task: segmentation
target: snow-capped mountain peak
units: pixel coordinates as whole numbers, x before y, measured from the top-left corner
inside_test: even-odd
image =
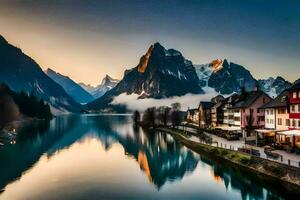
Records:
[[[119,80],[113,78],[108,75],[104,75],[106,76],[102,79],[101,84],[95,87],[91,86],[92,85],[87,85],[83,83],[80,83],[80,86],[83,88],[88,92],[95,98],[98,98],[105,94],[108,91],[114,88],[119,82]]]
[[[279,76],[275,78],[271,77],[267,78],[269,79],[262,79],[258,80],[258,82],[260,89],[264,91],[270,96],[274,98],[275,97],[280,94],[280,93],[286,89],[291,86],[291,83],[287,81],[283,78],[280,76]]]

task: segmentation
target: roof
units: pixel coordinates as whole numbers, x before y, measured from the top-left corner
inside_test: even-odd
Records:
[[[197,109],[189,109],[188,111],[192,116],[195,112],[195,111],[199,110]]]
[[[241,131],[241,127],[229,126],[219,126],[215,127],[215,129],[219,129],[227,131]]]
[[[299,89],[300,89],[300,79],[296,81],[295,80],[295,84],[294,82],[290,88],[288,88],[288,91]]]
[[[278,134],[280,134],[290,136],[300,136],[300,130],[290,130],[286,131],[278,132]]]
[[[262,91],[250,91],[252,92],[247,92],[244,94],[240,94],[238,98],[237,98],[233,104],[233,107],[230,108],[246,108],[251,106],[260,96],[265,95],[271,99],[267,94]]]
[[[225,103],[221,101],[217,103],[212,107],[217,108],[218,108],[224,104]]]
[[[265,108],[274,108],[283,107],[287,107],[289,102],[289,92],[286,90],[284,91],[280,94],[273,100],[270,102],[266,104],[259,108],[267,109]]]
[[[214,103],[207,101],[200,101],[199,108],[200,106],[200,105],[205,109],[209,109],[213,107],[214,105]]]

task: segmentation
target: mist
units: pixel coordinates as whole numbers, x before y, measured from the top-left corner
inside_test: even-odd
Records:
[[[205,88],[204,90],[206,94],[187,94],[183,96],[178,96],[162,99],[155,99],[151,98],[145,99],[138,99],[139,95],[137,94],[132,94],[128,95],[125,93],[120,94],[119,96],[115,97],[111,104],[115,105],[118,104],[126,105],[129,110],[138,110],[142,112],[143,111],[148,108],[153,106],[157,107],[162,106],[171,106],[172,103],[179,102],[181,105],[181,110],[185,111],[189,108],[197,108],[199,104],[200,101],[209,101],[214,97],[220,94],[213,89],[209,88]]]

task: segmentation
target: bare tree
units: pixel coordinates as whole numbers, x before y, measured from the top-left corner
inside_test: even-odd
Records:
[[[162,106],[158,108],[158,116],[159,122],[165,126],[167,126],[169,119],[169,114],[171,109],[169,107],[165,106]]]
[[[180,111],[178,110],[173,110],[171,114],[171,118],[172,126],[174,129],[175,127],[180,125],[182,121],[182,116],[181,118]]]
[[[156,109],[155,107],[151,107],[151,108],[146,109],[143,115],[142,121],[142,125],[145,127],[151,127],[155,128],[156,126]]]
[[[140,117],[140,113],[137,109],[135,112],[134,110],[133,117],[133,121],[135,125],[138,125],[140,123],[141,115]]]
[[[181,104],[177,102],[176,103],[172,103],[171,106],[173,110],[179,110],[177,111],[181,110]]]

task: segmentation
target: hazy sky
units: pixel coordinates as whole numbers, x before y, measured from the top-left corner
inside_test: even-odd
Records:
[[[158,41],[167,48],[174,48],[180,50],[186,58],[197,64],[207,63],[216,58],[226,58],[233,62],[239,63],[249,69],[256,78],[262,78],[280,75],[291,81],[300,78],[300,1],[296,0],[238,0],[184,1],[150,0],[146,1],[122,0],[118,1],[110,0],[104,1],[86,0],[0,0],[0,33],[11,43],[19,47],[38,62],[44,70],[49,67],[78,81],[97,85],[104,76],[108,74],[115,78],[122,78],[125,69],[135,67],[139,60],[151,44]]]

